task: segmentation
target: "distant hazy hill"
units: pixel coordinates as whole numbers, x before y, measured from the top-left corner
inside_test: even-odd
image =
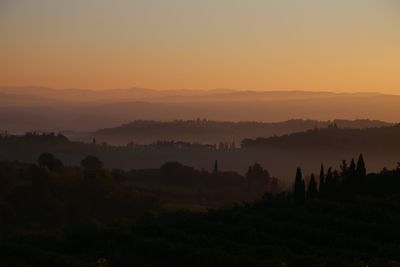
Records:
[[[324,121],[338,119],[351,120],[363,118],[393,122],[400,122],[400,96],[375,93],[358,93],[352,94],[321,92],[293,91],[270,91],[266,92],[246,91],[237,91],[226,89],[204,90],[158,90],[135,88],[98,91],[78,89],[67,89],[61,90],[39,87],[0,87],[0,128],[18,132],[35,130],[54,131],[72,130],[77,131],[93,131],[97,129],[114,127],[137,120],[153,120],[160,121],[189,120],[204,118],[211,120],[236,122],[244,121],[274,122],[295,119],[318,120]]]
[[[49,106],[56,105],[60,104],[61,100],[48,98],[48,97],[24,94],[23,94],[22,94],[0,93],[0,107],[32,107]]]
[[[239,144],[242,139],[247,138],[266,137],[274,135],[280,135],[312,129],[316,127],[321,128],[325,128],[334,123],[340,127],[347,128],[363,128],[387,126],[391,124],[380,121],[362,120],[347,121],[349,120],[322,121],[310,120],[292,120],[274,123],[248,122],[231,122],[200,120],[192,120],[188,121],[172,121],[168,122],[152,121],[137,121],[114,128],[101,129],[90,134],[86,140],[89,140],[94,137],[100,142],[106,142],[111,144],[124,145],[130,142],[141,144],[144,143],[151,143],[157,140],[178,140],[191,142],[195,142],[216,144],[222,141],[231,143],[233,141]]]
[[[140,101],[160,103],[217,102],[272,101],[293,100],[323,98],[354,97],[376,97],[385,95],[378,93],[354,93],[350,94],[326,92],[298,91],[239,91],[227,89],[197,90],[182,89],[178,90],[159,90],[140,88],[117,89],[103,90],[92,90],[71,88],[67,89],[55,89],[43,87],[0,87],[0,93],[18,96],[24,95],[56,100],[61,100],[66,102],[89,103],[98,103],[107,104],[118,102],[133,102]]]
[[[326,168],[339,168],[338,163],[345,159],[348,161],[362,152],[365,158],[368,172],[379,170],[383,167],[394,168],[400,160],[399,154],[400,148],[400,125],[393,126],[359,129],[322,128],[275,137],[265,138],[247,139],[243,141],[243,149],[216,149],[205,146],[195,145],[189,146],[157,144],[150,146],[110,146],[87,144],[79,142],[70,142],[58,137],[47,138],[29,135],[23,138],[13,137],[0,138],[0,160],[15,160],[35,162],[42,152],[51,152],[61,159],[68,165],[79,165],[81,159],[88,155],[96,155],[103,161],[108,168],[136,169],[149,168],[157,168],[168,161],[177,161],[189,166],[193,166],[199,169],[205,169],[212,170],[214,161],[218,159],[220,170],[232,170],[244,173],[251,164],[258,162],[269,171],[271,175],[287,181],[289,186],[294,177],[296,167],[301,166],[305,173],[319,173],[320,164],[324,163]]]
[[[43,87],[0,87],[0,93],[19,95],[27,95],[69,102],[88,103],[110,103],[121,102],[144,101],[153,102],[151,101],[163,102],[187,100],[193,97],[198,97],[200,98],[212,95],[221,95],[233,93],[235,91],[227,89],[201,90],[157,90],[141,88],[116,89],[104,90],[92,90],[71,88],[65,89],[55,89]]]
[[[253,139],[249,138],[242,140],[242,148],[249,149],[300,149],[315,150],[340,151],[344,152],[349,151],[372,152],[382,152],[386,153],[397,152],[400,148],[400,123],[389,127],[377,127],[362,129],[339,128],[331,125],[327,128],[318,129],[317,128],[306,131],[265,138],[261,137]]]

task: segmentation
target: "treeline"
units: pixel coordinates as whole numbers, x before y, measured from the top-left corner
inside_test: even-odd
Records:
[[[362,154],[360,154],[357,161],[351,159],[350,164],[345,160],[343,160],[339,170],[330,168],[325,172],[324,165],[321,165],[318,182],[315,175],[311,174],[307,183],[303,177],[301,168],[297,169],[294,185],[293,195],[296,203],[301,204],[308,200],[316,198],[340,201],[348,201],[359,195],[380,197],[391,196],[400,193],[400,163],[395,170],[390,171],[385,168],[379,173],[373,173],[367,174],[365,162]]]
[[[117,169],[107,169],[103,167],[103,163],[95,156],[88,156],[82,159],[80,167],[65,166],[63,162],[50,153],[44,153],[39,156],[37,164],[31,164],[16,162],[0,161],[0,224],[14,227],[29,228],[36,224],[62,228],[93,221],[103,224],[116,223],[127,221],[132,222],[144,214],[170,210],[186,209],[191,210],[204,210],[208,208],[215,207],[259,199],[267,192],[278,194],[278,178],[271,177],[268,172],[258,164],[251,166],[245,176],[232,172],[220,171],[216,160],[213,172],[191,168],[176,162],[167,162],[157,169],[148,169],[125,171]]]
[[[133,221],[145,213],[154,212],[161,210],[161,205],[159,201],[154,195],[138,191],[123,185],[119,170],[107,170],[102,168],[102,162],[90,155],[81,161],[81,167],[66,167],[62,162],[51,154],[45,153],[38,158],[38,164],[0,161],[0,224],[2,230],[19,231],[23,229],[29,231],[43,229],[63,229],[96,221],[101,224],[117,223],[121,221]]]
[[[242,140],[241,147],[246,149],[250,148],[255,149],[278,148],[283,149],[302,149],[315,150],[328,149],[336,151],[368,151],[379,152],[384,151],[388,153],[397,151],[400,147],[400,141],[398,137],[400,134],[400,125],[398,124],[393,126],[362,129],[357,129],[341,128],[336,124],[332,124],[326,128],[315,128],[310,130],[279,136],[275,136],[267,138],[262,137],[254,139],[247,138]]]
[[[400,266],[400,227],[400,167],[391,170],[385,169],[378,173],[367,173],[364,158],[360,155],[357,161],[343,162],[339,170],[321,168],[319,179],[312,175],[304,180],[300,167],[296,173],[294,191],[275,195],[268,193],[260,200],[202,213],[185,212],[167,213],[157,212],[158,206],[153,204],[135,220],[127,220],[136,213],[131,206],[139,200],[132,201],[125,197],[117,201],[118,188],[127,177],[143,177],[154,181],[163,180],[167,177],[175,177],[168,182],[172,185],[187,182],[191,176],[199,178],[202,172],[176,163],[168,163],[159,169],[133,171],[129,174],[104,170],[100,161],[94,157],[86,157],[79,168],[70,169],[50,154],[43,154],[38,161],[38,166],[18,163],[1,163],[1,177],[14,177],[24,173],[25,180],[19,186],[31,186],[28,181],[51,175],[48,180],[35,187],[38,192],[32,196],[29,190],[21,191],[19,195],[5,193],[13,187],[1,185],[2,208],[7,203],[19,204],[27,210],[18,210],[13,216],[21,216],[20,211],[33,214],[21,218],[23,227],[17,230],[15,222],[2,222],[0,241],[0,266],[14,267],[25,266],[145,266],[230,266],[315,267],[324,266],[331,267]],[[70,212],[84,211],[78,218],[84,218],[89,212],[91,220],[76,223],[64,228],[54,229],[49,222],[55,220],[52,206],[63,206],[57,200],[79,188],[62,186],[57,192],[50,184],[59,181],[58,173],[64,173],[63,179],[74,177],[81,181],[83,194],[92,196],[81,198],[79,193],[71,195],[77,199]],[[255,189],[265,184],[268,172],[257,164],[250,167],[246,176],[249,185]],[[206,176],[218,181],[230,174],[221,172],[217,161],[213,171]],[[124,222],[115,223],[117,212],[125,213]],[[108,185],[110,176],[116,185]],[[106,209],[110,203],[115,211]],[[113,188],[108,194],[103,190]],[[103,179],[108,181],[104,189]],[[147,199],[144,203],[153,203]]]
[[[128,143],[145,144],[151,143],[155,140],[179,140],[187,142],[194,142],[210,144],[228,143],[230,144],[235,141],[238,143],[243,139],[247,138],[266,137],[287,134],[312,129],[316,127],[321,128],[327,128],[330,124],[335,123],[342,128],[363,128],[389,126],[393,124],[378,121],[366,120],[340,120],[328,121],[306,120],[291,120],[271,123],[263,122],[246,121],[240,122],[217,121],[201,119],[195,120],[155,121],[136,121],[113,128],[100,129],[90,134],[81,140],[90,141],[93,137],[102,142],[106,142],[115,145],[124,145]]]
[[[400,143],[397,138],[400,134],[399,126],[361,130],[341,129],[333,126],[329,129],[317,129],[307,132],[273,138],[270,138],[267,145],[257,144],[240,148],[233,148],[237,145],[222,143],[219,147],[176,141],[161,141],[146,145],[133,144],[126,146],[114,146],[102,144],[99,140],[93,140],[89,143],[76,142],[68,140],[65,136],[57,134],[44,134],[32,133],[20,136],[6,135],[0,138],[0,159],[7,160],[15,160],[34,163],[41,152],[47,151],[55,155],[68,165],[76,166],[80,164],[80,160],[87,155],[94,155],[102,160],[106,168],[117,168],[126,171],[133,169],[155,169],[160,167],[166,160],[179,162],[187,166],[191,166],[199,170],[204,169],[212,172],[212,160],[218,159],[223,170],[230,170],[244,174],[251,163],[258,162],[276,176],[280,178],[280,184],[290,188],[293,178],[293,169],[300,165],[303,171],[311,172],[320,167],[314,164],[324,158],[325,165],[334,166],[341,158],[349,158],[357,153],[361,152],[370,159],[369,165],[370,170],[377,171],[382,166],[387,166],[397,161],[397,155],[400,148]]]
[[[26,143],[33,142],[45,142],[62,143],[66,143],[70,142],[68,138],[64,135],[60,133],[48,132],[38,132],[34,131],[32,132],[28,132],[22,135],[16,135],[10,134],[6,131],[0,133],[0,142],[4,144],[15,142],[22,142]]]

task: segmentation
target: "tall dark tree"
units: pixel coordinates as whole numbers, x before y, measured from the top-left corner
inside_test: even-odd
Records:
[[[357,177],[360,178],[365,177],[366,175],[366,170],[365,163],[363,157],[363,156],[364,155],[360,154],[357,162],[356,173]]]
[[[348,172],[348,168],[347,161],[345,160],[343,160],[341,165],[340,167],[341,171],[341,175],[342,177],[346,177]]]
[[[325,181],[325,185],[328,187],[330,186],[333,180],[333,177],[332,168],[329,168],[327,172]]]
[[[39,156],[38,161],[39,166],[46,167],[50,170],[54,171],[58,171],[59,170],[63,167],[63,163],[52,154],[45,152],[47,153],[43,153]]]
[[[81,165],[83,169],[88,170],[92,170],[90,171],[97,170],[98,170],[102,168],[103,166],[103,164],[97,157],[93,156],[87,156],[81,161]]]
[[[246,177],[248,185],[248,189],[251,196],[259,197],[266,193],[266,192],[270,190],[271,184],[271,178],[269,172],[263,168],[260,164],[256,163],[254,165],[250,166],[249,166],[247,174],[246,172]]]
[[[331,188],[331,198],[334,199],[338,200],[339,199],[343,199],[344,195],[342,184],[343,184],[342,176],[340,174],[338,170],[336,170],[333,172],[333,176]]]
[[[321,164],[320,175],[319,188],[319,192],[322,193],[324,192],[325,179],[325,175],[324,168],[323,164]]]
[[[215,160],[213,171],[213,174],[218,174],[219,172],[218,164],[218,160]]]
[[[356,169],[356,167],[355,162],[353,157],[352,159],[348,170],[350,174],[354,174]]]
[[[317,185],[314,174],[311,174],[311,177],[308,185],[307,194],[307,198],[310,199],[316,198],[318,194],[317,187]]]
[[[305,183],[302,177],[302,173],[300,168],[297,168],[295,180],[294,191],[294,197],[295,203],[300,204],[304,203],[305,199]]]
[[[331,198],[334,193],[334,175],[331,168],[329,168],[326,174],[326,176],[325,180],[323,196],[329,198]]]
[[[349,166],[345,175],[341,174],[342,181],[342,185],[340,194],[345,198],[349,198],[353,196],[356,192],[359,185],[358,184],[356,177],[356,165],[354,159],[352,158]]]

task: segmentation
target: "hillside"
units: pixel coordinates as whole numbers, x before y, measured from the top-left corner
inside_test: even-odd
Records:
[[[237,267],[284,266],[302,267],[307,266],[351,267],[382,266],[394,267],[399,265],[400,209],[400,167],[376,173],[367,173],[361,155],[354,166],[343,165],[339,171],[321,171],[319,188],[315,182],[306,183],[299,167],[295,178],[296,186],[287,192],[267,193],[253,201],[239,202],[250,184],[263,191],[267,188],[268,172],[256,165],[252,166],[245,178],[231,172],[221,173],[215,170],[212,174],[175,163],[168,163],[157,169],[126,172],[102,168],[101,161],[86,156],[80,167],[68,167],[52,155],[45,154],[38,158],[39,165],[0,161],[0,177],[7,177],[0,184],[0,192],[3,197],[0,202],[0,232],[1,266],[59,266],[63,267],[116,266],[233,266]],[[227,198],[230,205],[216,209],[200,210],[180,205],[178,211],[173,212],[163,209],[163,204],[178,196],[183,203],[193,202],[200,206],[235,192],[236,198]],[[130,183],[140,181],[162,183],[164,192],[155,194]],[[179,185],[172,188],[167,185]]]
[[[242,148],[247,149],[265,149],[274,148],[285,149],[289,148],[294,149],[327,149],[337,151],[359,150],[366,151],[380,151],[389,153],[398,150],[400,145],[398,138],[400,134],[400,124],[395,124],[397,125],[386,127],[377,127],[362,129],[339,128],[339,125],[331,125],[327,128],[321,129],[317,128],[302,132],[294,133],[285,135],[266,138],[246,139],[242,140]]]
[[[355,120],[351,121],[347,120],[323,121],[309,120],[292,120],[274,123],[252,122],[237,122],[217,121],[203,120],[199,120],[178,121],[178,120],[166,122],[158,121],[136,121],[113,128],[101,129],[89,134],[87,138],[82,140],[90,141],[92,138],[96,138],[98,142],[105,142],[116,145],[124,145],[133,142],[137,144],[142,144],[151,143],[157,140],[177,140],[189,142],[196,142],[210,144],[217,144],[221,142],[235,142],[240,143],[241,140],[247,138],[267,137],[276,135],[277,136],[291,133],[304,131],[315,128],[325,128],[333,123],[337,123],[338,127],[360,129],[366,128],[388,126],[392,124],[380,121],[362,120]]]
[[[62,90],[38,87],[0,87],[0,93],[3,97],[0,101],[0,121],[1,129],[17,132],[38,130],[45,131],[94,131],[98,129],[115,127],[137,120],[171,121],[176,120],[191,120],[199,118],[205,118],[209,120],[238,122],[243,121],[274,122],[296,119],[317,120],[324,121],[337,119],[352,120],[363,118],[391,122],[400,122],[400,96],[375,93],[341,93],[298,91],[237,91],[226,89],[204,90],[158,90],[134,88],[130,89],[117,89],[100,91],[80,89],[66,89]],[[13,113],[19,114],[17,118],[11,121],[7,117],[13,117]]]
[[[245,139],[241,149],[237,141],[236,148],[228,147],[218,148],[214,145],[201,145],[182,142],[161,142],[145,145],[133,145],[117,146],[105,145],[100,143],[90,144],[79,142],[73,142],[63,137],[35,135],[17,136],[8,136],[0,138],[0,159],[7,160],[20,160],[26,162],[35,162],[38,156],[44,152],[51,152],[69,165],[79,165],[79,160],[88,155],[94,155],[100,158],[108,168],[118,168],[126,170],[145,168],[157,168],[168,161],[176,161],[188,166],[192,166],[198,169],[212,170],[214,161],[218,159],[221,170],[231,170],[244,174],[249,166],[257,162],[269,171],[272,176],[277,177],[287,186],[291,186],[291,178],[296,167],[301,166],[308,173],[317,172],[322,158],[329,167],[339,168],[338,163],[362,152],[368,164],[368,171],[378,171],[383,167],[390,168],[396,166],[399,159],[398,151],[400,150],[400,125],[395,126],[359,129],[324,128],[275,137],[256,139]]]

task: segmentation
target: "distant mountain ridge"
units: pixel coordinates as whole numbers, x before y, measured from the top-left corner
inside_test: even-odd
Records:
[[[157,140],[177,140],[189,142],[193,142],[217,144],[220,142],[239,142],[245,138],[266,137],[276,135],[280,135],[309,130],[316,127],[321,128],[325,128],[332,124],[336,125],[343,128],[360,129],[375,127],[389,126],[393,124],[380,121],[364,120],[356,120],[352,121],[346,120],[322,121],[310,120],[292,120],[274,123],[252,122],[237,122],[202,120],[178,120],[165,122],[159,121],[136,121],[113,128],[100,129],[90,134],[86,139],[88,142],[91,138],[95,138],[99,141],[117,145],[124,145],[130,142],[141,144],[151,143]]]
[[[41,135],[29,134],[24,136],[0,135],[0,160],[16,160],[30,162],[35,162],[40,154],[45,151],[58,156],[67,165],[79,165],[80,160],[87,155],[94,155],[100,158],[108,168],[134,169],[147,168],[157,168],[167,161],[175,161],[201,169],[212,170],[216,159],[221,170],[232,170],[244,173],[250,164],[257,162],[269,170],[272,175],[288,181],[288,187],[293,181],[294,169],[300,166],[307,173],[318,173],[322,161],[327,168],[340,169],[339,163],[343,160],[348,160],[362,153],[367,163],[368,171],[378,171],[384,166],[389,168],[396,167],[399,161],[400,141],[400,124],[389,126],[368,128],[362,129],[340,128],[333,125],[327,128],[318,128],[284,135],[240,140],[236,142],[236,148],[228,147],[219,148],[214,146],[200,145],[186,145],[182,146],[182,142],[158,142],[154,144],[138,146],[132,145],[117,146],[105,145],[100,142],[93,143],[74,142],[55,135]]]
[[[363,118],[374,120],[393,122],[400,122],[400,96],[375,93],[344,93],[297,91],[238,91],[227,89],[201,90],[158,90],[138,88],[106,90],[99,91],[80,89],[55,89],[43,87],[0,87],[0,129],[4,129],[14,132],[22,132],[35,130],[50,131],[94,131],[98,129],[116,127],[137,120],[171,121],[176,120],[192,120],[198,118],[207,118],[208,120],[237,122],[242,121],[277,122],[295,119],[326,121],[335,119],[352,120]]]
[[[245,101],[243,100],[264,101],[299,99],[326,97],[351,96],[360,96],[367,97],[384,95],[379,93],[337,93],[329,92],[297,91],[256,91],[248,90],[242,91],[227,89],[196,90],[188,89],[162,90],[139,88],[113,89],[105,90],[95,90],[71,88],[63,89],[56,89],[45,87],[38,87],[0,87],[0,93],[19,95],[26,95],[40,97],[50,99],[77,102],[97,102],[102,103],[125,102],[137,101],[160,102],[179,102],[192,101],[196,102],[209,101]]]

